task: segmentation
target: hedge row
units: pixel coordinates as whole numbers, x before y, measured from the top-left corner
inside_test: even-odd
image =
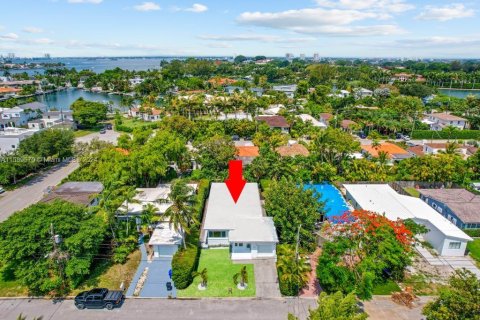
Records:
[[[188,245],[187,249],[180,249],[174,256],[172,262],[172,279],[177,289],[186,289],[193,281],[192,273],[197,270],[199,261],[200,251],[199,245],[200,225],[202,219],[205,201],[208,196],[209,187],[210,185],[208,180],[201,180],[198,185],[197,202],[195,206],[195,210],[197,214],[196,218],[199,222],[198,226],[193,227],[190,235],[188,235],[186,241]]]
[[[463,231],[468,235],[471,237],[480,237],[480,229],[464,229]]]
[[[452,133],[445,131],[418,130],[414,130],[412,134],[412,139],[461,139],[465,140],[469,139],[473,139],[477,140],[480,139],[480,130],[459,130]]]
[[[135,128],[121,124],[116,124],[115,126],[115,130],[121,132],[131,133],[135,130],[133,129]],[[149,123],[151,124],[145,124],[141,126],[137,127],[138,128],[142,130],[155,129],[159,128],[158,127],[158,124],[154,123]]]

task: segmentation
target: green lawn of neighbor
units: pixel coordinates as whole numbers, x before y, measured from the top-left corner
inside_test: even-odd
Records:
[[[26,296],[28,295],[28,291],[26,287],[22,286],[19,281],[4,281],[0,279],[0,297],[11,297]]]
[[[420,194],[418,190],[414,188],[410,187],[405,187],[404,190],[413,197],[419,198],[420,196]]]
[[[179,297],[255,297],[255,289],[254,268],[252,264],[246,264],[248,274],[248,287],[244,290],[239,290],[233,281],[233,277],[245,264],[233,264],[230,259],[229,249],[203,249],[201,253],[198,270],[200,271],[207,267],[208,277],[208,282],[207,289],[203,291],[197,289],[201,280],[200,276],[196,277],[191,285],[187,289],[177,291]],[[229,288],[232,288],[232,294],[228,293]]]
[[[400,288],[393,280],[389,280],[384,283],[380,284],[374,286],[373,290],[373,294],[376,295],[389,295],[394,292],[398,292],[402,290]]]
[[[474,241],[468,242],[467,247],[470,252],[471,257],[477,261],[477,264],[480,264],[480,239],[474,239]]]

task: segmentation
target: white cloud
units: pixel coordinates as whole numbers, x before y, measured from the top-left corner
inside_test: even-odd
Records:
[[[134,6],[134,9],[138,11],[154,11],[159,10],[161,9],[159,5],[153,2],[144,2],[144,3]]]
[[[399,13],[407,11],[415,8],[415,6],[411,4],[404,0],[340,0],[336,1],[324,0],[316,0],[316,3],[320,6],[330,8],[338,8],[354,10],[361,10],[378,11],[388,13]]]
[[[193,6],[184,10],[187,11],[198,13],[206,12],[208,9],[208,7],[202,4],[196,3],[192,5]]]
[[[313,41],[317,38],[309,37],[289,37],[289,38],[278,36],[273,35],[249,34],[240,34],[238,35],[203,35],[199,36],[200,39],[214,41],[250,41],[271,42],[269,43],[276,42],[278,43],[283,42],[293,43]]]
[[[211,48],[226,49],[234,47],[231,44],[223,42],[217,42],[215,43],[208,43],[208,45],[207,46]]]
[[[80,3],[86,3],[95,4],[99,4],[103,2],[103,0],[68,0],[69,3],[79,4]]]
[[[411,48],[422,47],[426,48],[437,47],[457,47],[461,46],[466,47],[476,46],[480,45],[480,37],[452,37],[434,36],[426,38],[404,39],[395,43],[401,46]]]
[[[16,40],[20,37],[17,34],[13,33],[8,33],[3,35],[2,36],[1,34],[0,39],[5,40]]]
[[[435,20],[444,22],[445,21],[456,19],[472,17],[475,15],[475,11],[472,9],[467,9],[465,5],[460,3],[453,3],[455,4],[447,5],[442,7],[430,6],[426,6],[424,11],[419,15],[418,14],[417,19],[424,20]]]
[[[246,12],[241,14],[236,20],[242,24],[289,30],[299,33],[314,34],[339,35],[341,36],[384,35],[399,34],[404,32],[401,28],[393,24],[389,24],[360,26],[351,26],[352,23],[368,20],[382,20],[386,18],[385,14],[371,11],[351,10],[316,8],[305,8],[307,9],[290,10],[279,12]]]
[[[43,29],[35,27],[26,27],[21,30],[27,33],[42,33],[43,31]]]
[[[36,39],[32,40],[33,43],[38,44],[50,44],[54,43],[54,41],[48,38],[38,38],[40,39]]]

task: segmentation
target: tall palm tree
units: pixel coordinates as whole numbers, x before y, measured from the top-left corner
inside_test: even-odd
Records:
[[[167,199],[162,199],[158,202],[165,203],[171,203],[171,206],[167,209],[163,215],[164,219],[168,221],[170,226],[174,228],[177,232],[182,233],[190,234],[190,229],[193,224],[198,222],[195,216],[194,206],[196,199],[193,188],[187,185],[185,181],[181,180],[176,180],[172,183],[171,190]],[[184,239],[183,244],[186,249],[186,242]]]
[[[124,201],[126,210],[127,222],[127,237],[129,234],[129,203],[133,203],[138,202],[138,201],[134,199],[138,192],[135,187],[125,187],[122,191],[122,197]]]

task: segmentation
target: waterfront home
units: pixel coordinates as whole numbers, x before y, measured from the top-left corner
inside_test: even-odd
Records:
[[[361,148],[364,155],[369,156],[374,158],[378,158],[381,153],[385,153],[390,164],[396,161],[398,161],[412,157],[412,154],[400,147],[392,143],[384,142],[377,146],[371,145],[361,145]]]
[[[178,251],[178,247],[182,245],[184,237],[183,232],[174,229],[172,225],[167,222],[162,222],[157,224],[150,237],[148,244],[153,250],[153,254],[155,258],[173,258],[174,254]]]
[[[22,91],[21,89],[9,87],[0,87],[0,99],[6,99],[11,97],[15,97],[18,93]]]
[[[225,183],[212,183],[206,206],[204,219],[201,231],[201,243],[203,248],[226,247],[230,247],[230,255],[232,260],[247,260],[261,258],[276,258],[276,246],[278,238],[272,217],[266,217],[261,203],[259,190],[257,183],[247,183],[244,188],[237,202],[235,203]]]
[[[419,189],[420,197],[426,203],[458,227],[462,229],[480,229],[480,196],[468,191],[464,189]]]
[[[130,86],[133,87],[134,87],[144,82],[146,80],[138,76],[133,77],[135,78],[129,79]]]
[[[424,122],[430,125],[430,129],[435,131],[439,131],[449,126],[455,127],[459,130],[462,130],[466,128],[468,124],[468,120],[464,118],[460,117],[447,113],[433,113],[428,115]]]
[[[7,127],[0,131],[0,155],[9,153],[17,150],[21,142],[22,141],[27,138],[38,132],[38,130],[18,128],[13,128]]]
[[[243,166],[245,166],[253,162],[254,159],[259,156],[259,148],[256,146],[236,146],[237,156],[236,154],[236,159],[242,161]]]
[[[264,122],[271,128],[275,129],[279,129],[282,133],[288,133],[290,128],[290,126],[284,117],[276,115],[268,116],[269,115],[264,115],[262,116],[258,116],[255,118],[257,121]]]
[[[309,122],[315,127],[317,127],[323,129],[327,127],[327,124],[324,123],[319,121],[310,115],[308,114],[301,114],[296,116],[302,120],[302,121],[306,123]]]
[[[345,184],[346,198],[354,208],[366,210],[380,214],[393,221],[411,219],[415,222],[425,226],[429,231],[421,236],[442,256],[464,256],[468,241],[472,241],[472,239],[456,226],[419,198],[399,194],[387,184]]]
[[[285,93],[288,98],[293,99],[294,97],[294,95],[297,89],[297,85],[295,84],[291,85],[281,85],[273,86],[272,90],[274,91],[281,92]]]
[[[362,99],[368,97],[372,97],[373,95],[373,91],[363,88],[359,88],[354,90],[354,95],[356,99]]]
[[[93,206],[98,205],[99,201],[98,197],[103,191],[104,187],[101,182],[66,182],[60,186],[55,188],[51,191],[40,201],[45,203],[50,202],[57,200],[62,200],[81,205],[86,206]]]
[[[143,120],[148,122],[155,121],[159,121],[161,118],[161,110],[152,108],[132,108],[128,111],[128,115],[131,117]]]
[[[29,103],[23,104],[17,106],[17,107],[22,109],[26,112],[30,111],[34,111],[38,114],[43,113],[47,111],[47,105],[44,104],[39,102],[33,102]]]
[[[0,129],[7,127],[14,127],[25,126],[30,119],[37,115],[32,112],[28,112],[18,107],[14,107],[12,108],[0,108]]]

